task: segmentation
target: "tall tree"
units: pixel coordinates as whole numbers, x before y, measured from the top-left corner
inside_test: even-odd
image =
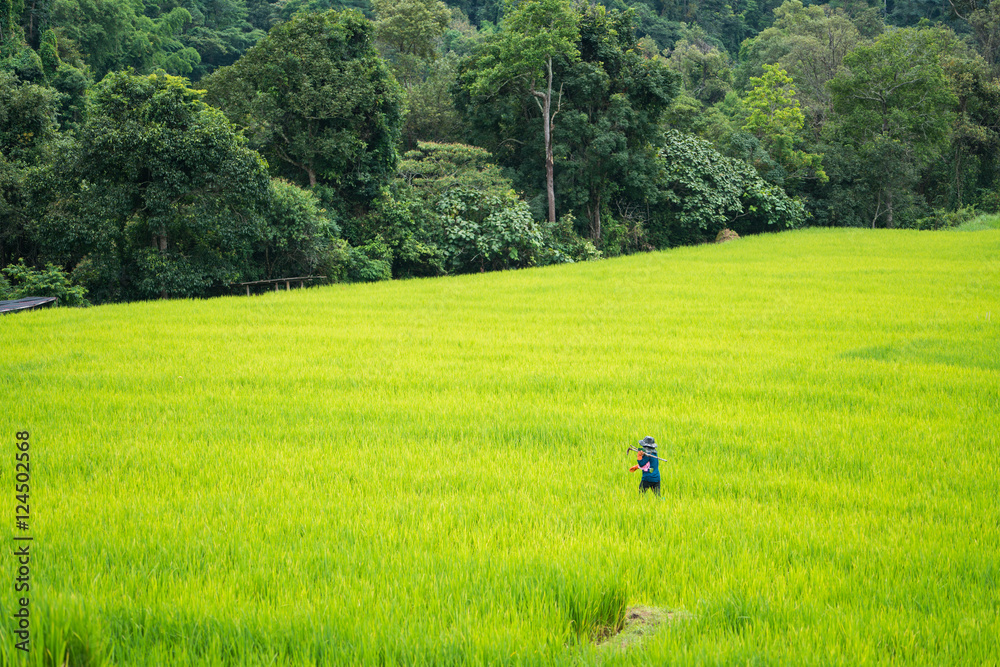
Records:
[[[645,200],[655,185],[655,145],[659,139],[659,121],[677,91],[679,77],[661,61],[645,58],[638,47],[632,12],[608,11],[600,6],[575,6],[577,39],[570,54],[552,59],[552,80],[559,80],[559,89],[552,88],[555,101],[549,112],[560,111],[559,124],[544,127],[539,140],[537,110],[545,108],[526,86],[500,86],[478,95],[476,86],[483,84],[483,70],[502,67],[488,48],[463,63],[457,95],[461,107],[482,144],[492,149],[499,161],[518,175],[518,185],[529,191],[544,172],[547,187],[548,216],[551,222],[558,204],[586,223],[590,238],[612,252],[617,241],[605,222],[609,212],[619,208],[630,211],[634,204]],[[549,178],[557,155],[560,167],[552,182]],[[536,157],[545,154],[544,164]]]
[[[555,117],[561,109],[562,87],[556,88],[554,63],[578,61],[579,17],[567,0],[508,0],[505,16],[495,37],[486,41],[481,49],[463,66],[460,77],[475,105],[488,105],[498,96],[511,93],[531,95],[541,114],[549,223],[556,222],[556,205],[552,132]]]
[[[120,70],[130,67],[143,74],[161,68],[171,74],[188,75],[201,60],[198,52],[179,41],[178,36],[192,17],[186,8],[175,6],[153,18],[145,15],[142,3],[135,3],[128,0],[54,0],[50,14],[51,26],[68,49],[78,51],[99,81],[107,72]]]
[[[37,257],[37,247],[30,232],[32,189],[38,185],[38,171],[47,160],[51,145],[57,140],[58,128],[56,120],[59,102],[59,94],[50,88],[33,84],[20,82],[12,73],[0,70],[0,266],[4,266],[23,257],[33,263]]]
[[[677,92],[679,77],[661,61],[644,58],[639,52],[631,12],[608,11],[601,5],[580,8],[580,62],[566,65],[560,72],[566,84],[566,113],[556,139],[566,156],[561,181],[565,201],[588,221],[590,238],[597,244],[605,240],[605,212],[614,211],[621,218],[629,216],[632,207],[650,198],[655,188],[655,146],[660,140],[660,119]]]
[[[844,58],[845,70],[829,82],[835,111],[839,114],[837,130],[849,147],[858,152],[858,164],[863,167],[858,176],[874,199],[869,211],[872,227],[881,219],[886,227],[894,227],[897,209],[896,196],[911,188],[920,169],[938,156],[947,143],[956,101],[939,61],[942,51],[948,47],[950,30],[936,28],[908,28],[887,32],[872,44],[859,46]]]
[[[434,59],[437,39],[441,37],[448,25],[450,18],[450,12],[445,4],[439,0],[372,0],[377,19],[375,24],[378,40],[397,54],[408,55],[423,59]]]
[[[139,76],[113,72],[93,89],[93,106],[81,131],[78,149],[69,155],[63,170],[63,179],[69,182],[65,198],[55,202],[40,223],[42,235],[66,244],[68,235],[75,234],[75,272],[97,300],[121,300],[175,296],[196,296],[243,276],[255,244],[261,240],[269,189],[266,166],[220,112],[201,101],[201,93],[188,88],[185,80],[165,75]]]
[[[273,172],[302,185],[326,187],[333,203],[362,211],[394,173],[398,160],[396,149],[402,124],[403,101],[402,90],[374,48],[374,25],[354,10],[332,11],[321,14],[301,14],[276,27],[233,65],[219,70],[201,82],[207,90],[206,100],[222,109],[234,123],[246,129],[252,144],[264,154]]]
[[[821,156],[800,150],[797,146],[802,140],[801,133],[806,119],[797,98],[793,80],[779,65],[764,64],[764,76],[751,78],[750,82],[753,87],[746,96],[745,103],[750,113],[742,129],[755,135],[773,157],[784,173],[779,183],[783,185],[790,179],[796,180],[811,174],[826,182],[827,177],[821,166]]]
[[[794,79],[808,126],[816,138],[830,113],[831,99],[825,84],[841,70],[844,57],[862,41],[859,31],[843,10],[824,5],[804,6],[801,0],[787,0],[774,10],[775,20],[774,24],[743,44],[741,51],[743,81],[762,73],[764,64],[777,64]]]

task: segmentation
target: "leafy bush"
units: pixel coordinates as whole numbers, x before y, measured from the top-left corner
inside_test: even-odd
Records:
[[[85,306],[90,304],[85,298],[86,290],[83,286],[73,285],[68,275],[60,268],[50,263],[41,271],[25,265],[23,258],[18,264],[12,264],[1,270],[5,279],[0,277],[0,298],[17,299],[29,297],[58,297],[57,305],[72,306]]]
[[[392,251],[380,236],[378,236],[362,247],[348,247],[346,278],[352,282],[372,282],[392,279],[391,267]]]
[[[336,266],[340,260],[339,247],[334,243],[340,233],[331,213],[320,207],[319,201],[314,194],[282,179],[272,179],[270,191],[270,205],[264,215],[265,225],[264,239],[254,256],[255,263],[262,268],[267,278],[287,277],[311,275],[315,272],[336,273]]]
[[[395,277],[423,276],[507,269],[592,258],[597,253],[591,244],[585,244],[564,224],[548,229],[533,219],[528,205],[522,201],[484,149],[466,145],[420,142],[417,149],[406,153],[397,177],[390,187],[385,188],[369,214],[345,223],[345,238],[356,247],[378,248],[374,255],[366,250],[363,254],[376,262],[389,261]],[[365,261],[358,257],[359,268]],[[383,245],[389,253],[380,252]]]
[[[765,182],[750,164],[721,155],[707,141],[672,130],[666,134],[666,145],[661,151],[660,202],[650,220],[648,232],[650,240],[657,248],[711,241],[724,228],[732,229],[741,235],[797,227],[805,221],[805,211],[801,202],[788,196],[781,188]]]
[[[543,226],[543,246],[538,255],[538,264],[543,265],[595,260],[602,258],[602,253],[596,248],[591,240],[582,238],[575,231],[575,222],[573,214],[566,214],[553,224]]]
[[[900,226],[924,230],[934,230],[955,228],[976,218],[979,215],[975,208],[970,206],[961,208],[951,212],[938,209],[935,209],[930,216],[920,218],[907,225]]]

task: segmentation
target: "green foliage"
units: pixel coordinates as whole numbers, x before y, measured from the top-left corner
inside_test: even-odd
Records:
[[[25,45],[16,56],[10,60],[13,72],[23,81],[31,83],[44,84],[45,73],[42,61],[38,53]]]
[[[73,284],[71,278],[59,267],[47,262],[44,269],[38,270],[25,265],[23,259],[16,264],[12,264],[2,269],[6,284],[0,284],[0,299],[18,299],[28,297],[58,297],[57,305],[66,306],[85,306],[90,304],[85,298],[87,291],[84,287]]]
[[[767,179],[782,185],[788,180],[792,181],[811,174],[823,182],[829,180],[821,166],[821,155],[804,152],[795,147],[802,141],[801,132],[804,126],[805,118],[798,101],[792,79],[780,66],[764,64],[763,68],[765,72],[762,77],[752,77],[749,82],[753,87],[746,96],[745,104],[750,113],[741,129],[757,136],[782,169],[784,176],[780,179]],[[762,175],[767,176],[767,172],[763,170]]]
[[[0,0],[0,57],[8,55],[11,47],[17,45],[19,41],[17,30],[17,17],[19,13],[15,8],[15,4],[14,0]]]
[[[984,214],[961,223],[955,229],[961,231],[971,231],[1000,230],[1000,214],[988,215],[990,214]]]
[[[499,31],[490,37],[476,53],[464,62],[460,75],[460,84],[468,98],[461,101],[461,106],[471,116],[481,116],[476,107],[491,106],[498,93],[508,98],[503,104],[513,106],[528,100],[536,104],[542,120],[541,135],[549,222],[554,223],[556,219],[554,172],[553,126],[555,117],[562,108],[562,82],[558,83],[558,99],[554,98],[557,80],[553,69],[563,62],[578,62],[579,17],[567,0],[531,0],[519,3],[509,0]]]
[[[420,142],[417,150],[409,152],[400,167],[400,177],[421,203],[427,217],[422,234],[424,242],[440,251],[443,270],[456,273],[515,268],[534,265],[543,246],[543,233],[541,227],[533,221],[527,205],[518,198],[509,181],[503,177],[487,151],[472,146]]]
[[[393,277],[407,277],[488,271],[590,259],[599,256],[592,244],[582,241],[566,224],[572,225],[572,217],[553,225],[541,225],[532,219],[528,205],[521,201],[486,150],[466,145],[420,142],[417,149],[407,153],[400,166],[399,176],[391,187],[385,189],[370,213],[363,218],[345,222],[345,236],[353,245],[363,247],[375,240],[390,250]]]
[[[910,206],[900,207],[901,199],[909,199],[920,169],[938,157],[947,144],[957,101],[939,61],[941,55],[951,49],[948,32],[933,28],[909,28],[885,33],[872,44],[860,46],[846,56],[844,62],[847,69],[828,83],[838,117],[835,131],[842,135],[848,151],[855,152],[853,178],[859,180],[867,195],[864,206],[873,226],[880,220],[887,227],[895,226],[898,212],[908,210]]]
[[[776,141],[784,139],[789,141],[797,137],[804,125],[804,115],[797,100],[793,80],[780,66],[764,64],[764,76],[750,78],[751,89],[747,94],[745,103],[750,112],[742,129]]]
[[[403,144],[405,148],[414,149],[420,140],[440,143],[460,142],[465,132],[465,126],[460,115],[455,107],[451,92],[457,77],[458,57],[453,53],[448,53],[428,64],[423,78],[407,86],[407,113],[403,133]]]
[[[53,0],[50,15],[51,26],[70,50],[79,52],[98,80],[109,72],[122,70],[130,67],[140,73],[148,73],[161,68],[171,74],[188,75],[200,62],[200,55],[194,48],[185,45],[179,38],[185,25],[192,20],[191,13],[183,7],[176,6],[154,18],[144,14],[142,5],[128,0]]]
[[[949,88],[939,58],[943,50],[948,47],[946,34],[936,29],[922,28],[890,31],[870,45],[861,45],[844,58],[845,71],[829,82],[835,107],[841,117],[840,126],[857,145],[880,136],[912,144],[914,152],[923,153],[934,150],[946,138],[956,98]]]
[[[980,54],[990,66],[995,76],[1000,76],[1000,0],[994,0],[987,5],[977,6],[968,14],[968,20],[973,32]]]
[[[59,156],[53,148],[58,136],[57,117],[59,96],[55,91],[32,83],[21,83],[14,74],[0,70],[0,267],[25,256],[32,262],[36,260],[35,245],[30,229],[32,220],[37,213],[35,200],[37,191],[45,188],[39,173],[45,164]]]
[[[565,114],[555,136],[560,158],[559,184],[563,199],[571,210],[586,217],[590,239],[613,254],[619,251],[610,239],[603,238],[602,217],[623,202],[641,202],[653,196],[656,169],[654,144],[660,141],[659,121],[678,90],[678,76],[658,60],[646,59],[638,52],[632,13],[609,12],[596,5],[584,10],[580,17],[580,61],[566,69],[562,76],[565,83]]]
[[[266,31],[255,28],[249,21],[247,4],[241,0],[188,0],[184,6],[190,11],[191,19],[184,26],[178,39],[184,46],[195,50],[199,57],[190,74],[192,80],[198,80],[220,67],[231,65],[244,53],[265,35]],[[160,13],[169,12],[175,0],[160,0]]]
[[[436,54],[436,42],[442,36],[450,21],[451,13],[446,5],[438,0],[373,0],[372,4],[377,17],[375,24],[378,39],[390,48],[393,54],[399,56],[409,56],[427,60],[432,59]]]
[[[199,296],[244,276],[252,250],[263,236],[262,214],[268,201],[269,183],[264,162],[245,143],[221,113],[200,101],[201,94],[188,88],[184,80],[164,75],[144,77],[112,73],[93,89],[93,107],[81,131],[79,152],[64,177],[72,183],[66,201],[56,202],[50,224],[59,225],[57,211],[68,210],[70,218],[79,221],[78,256],[82,258],[74,271],[91,286],[91,292],[99,301],[172,296]]]
[[[50,79],[50,86],[60,93],[60,106],[58,118],[61,129],[65,130],[74,129],[83,122],[86,112],[86,94],[89,88],[93,83],[85,71],[67,63],[61,63]]]
[[[652,190],[655,177],[655,151],[650,147],[658,138],[658,122],[677,90],[678,77],[660,62],[646,59],[639,53],[631,13],[609,12],[599,7],[577,9],[575,19],[564,21],[575,28],[577,42],[552,61],[553,77],[558,83],[552,108],[560,116],[553,122],[551,147],[556,186],[555,192],[559,205],[587,223],[587,232],[595,243],[602,243],[602,218],[618,200],[640,200]],[[535,97],[525,79],[540,76],[539,70],[507,70],[505,63],[515,56],[504,56],[515,38],[503,32],[462,64],[456,99],[478,142],[493,150],[501,164],[516,173],[516,184],[529,192],[538,192],[545,175],[547,146],[538,123]],[[490,78],[498,72],[507,72],[507,78]]]
[[[38,160],[43,146],[56,136],[57,129],[56,118],[59,100],[58,94],[51,89],[31,83],[23,83],[13,74],[0,70],[0,153],[8,159],[28,164]]]
[[[649,224],[649,239],[657,248],[713,240],[723,228],[732,229],[741,235],[794,228],[802,225],[806,218],[801,202],[790,198],[779,188],[763,181],[752,167],[744,162],[721,155],[704,140],[674,131],[668,131],[665,144],[660,153],[662,172],[659,183],[661,199]]]
[[[346,272],[347,279],[352,282],[374,282],[392,279],[392,263],[393,251],[380,236],[377,236],[360,247],[351,247],[347,249]]]
[[[46,77],[53,77],[61,64],[58,53],[57,38],[55,32],[50,29],[43,33],[39,50],[39,54]]]
[[[550,62],[555,59],[566,59],[571,62],[578,57],[579,17],[568,0],[527,0],[523,2],[507,0],[505,15],[501,23],[501,29],[490,42],[491,48],[483,52],[478,74],[471,85],[472,94],[479,96],[492,94],[495,89],[516,82],[520,89],[533,94],[541,91],[548,75]]]
[[[348,209],[354,214],[362,212],[394,174],[398,158],[396,150],[402,124],[403,93],[374,48],[372,24],[357,12],[349,11],[299,16],[276,27],[235,64],[217,71],[202,82],[208,92],[206,100],[222,109],[233,123],[246,129],[252,145],[264,154],[273,173],[303,185],[325,185],[332,196],[331,205]]]
[[[940,210],[935,211],[929,216],[917,220],[912,224],[912,228],[925,230],[936,230],[957,228],[979,217],[979,213],[972,207],[965,207],[952,212],[948,212]]]
[[[796,96],[801,102],[810,132],[816,136],[830,114],[831,98],[825,84],[838,73],[846,55],[862,42],[858,29],[844,10],[826,5],[811,5],[807,7],[799,0],[787,0],[774,10],[775,20],[774,24],[743,44],[740,53],[742,61],[738,83],[743,86],[751,76],[762,74],[764,65],[773,64],[780,66],[796,83]]]
[[[690,96],[707,105],[711,105],[722,101],[733,89],[732,66],[729,54],[703,39],[693,36],[680,39],[670,51],[666,63],[670,69],[680,74],[682,88]]]
[[[264,216],[266,227],[262,242],[255,244],[254,265],[264,267],[263,278],[272,278],[314,275],[336,275],[340,273],[343,249],[338,242],[339,228],[312,193],[281,179],[272,179],[270,187],[269,206]]]

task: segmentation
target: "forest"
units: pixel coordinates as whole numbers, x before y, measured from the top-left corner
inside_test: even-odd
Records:
[[[809,4],[796,0],[614,0],[605,4],[564,0],[0,0],[0,298],[51,294],[67,305],[230,294],[237,282],[314,275],[333,281],[370,281],[511,269],[600,258],[712,241],[729,230],[741,235],[811,226],[941,229],[1000,208],[1000,0],[911,0]]]

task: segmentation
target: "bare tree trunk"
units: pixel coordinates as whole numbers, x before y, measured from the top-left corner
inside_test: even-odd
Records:
[[[892,195],[892,191],[888,189],[887,194],[887,220],[886,227],[890,229],[893,228],[893,216]]]
[[[554,163],[551,136],[551,115],[550,117],[552,94],[552,61],[550,56],[547,60],[547,87],[544,99],[543,118],[546,159],[546,180],[548,203],[548,221],[555,224],[556,216],[554,186]]]
[[[587,208],[590,214],[590,218],[591,237],[595,244],[599,244],[602,232],[601,225],[601,200],[600,193],[598,192],[593,195],[593,204]]]
[[[315,171],[311,167],[307,167],[306,169],[309,179],[310,187],[315,187],[317,182]]]

